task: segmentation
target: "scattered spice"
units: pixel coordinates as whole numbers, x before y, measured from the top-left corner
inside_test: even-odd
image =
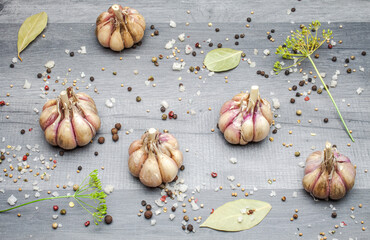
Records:
[[[105,223],[107,224],[111,224],[113,220],[113,219],[111,215],[106,215],[104,219]]]

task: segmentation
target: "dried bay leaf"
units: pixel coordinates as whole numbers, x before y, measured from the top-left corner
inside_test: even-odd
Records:
[[[240,62],[242,51],[235,50],[230,48],[219,48],[211,51],[207,54],[204,60],[204,64],[208,69],[209,70],[215,72],[221,72],[230,70],[238,66]]]
[[[272,208],[269,203],[257,200],[245,199],[240,199],[238,200],[232,201],[225,204],[216,209],[206,220],[200,227],[205,227],[221,231],[241,231],[249,229],[255,226],[261,222],[266,216]],[[255,211],[249,215],[247,214],[250,209]],[[237,220],[243,220],[240,222]],[[247,213],[242,213],[244,211]]]
[[[19,30],[18,35],[18,40],[17,44],[18,50],[18,57],[22,62],[22,60],[19,54],[41,33],[45,28],[47,24],[47,20],[48,16],[45,12],[41,12],[41,13],[36,14],[29,17],[24,21]]]

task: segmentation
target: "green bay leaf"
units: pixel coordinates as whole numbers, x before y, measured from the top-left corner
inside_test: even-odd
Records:
[[[230,232],[247,230],[255,226],[261,222],[266,216],[272,208],[269,203],[257,200],[247,199],[240,199],[233,201],[229,202],[217,208],[206,220],[200,227],[205,227],[221,231],[230,231]],[[244,208],[247,212],[250,210],[256,210],[251,214],[249,215],[242,212]],[[240,222],[237,220],[243,220]]]
[[[36,14],[29,17],[24,21],[19,30],[18,35],[18,40],[17,44],[18,50],[18,58],[22,61],[19,54],[41,33],[45,28],[47,24],[47,20],[48,16],[45,12],[41,12],[41,13]]]
[[[215,72],[221,72],[230,70],[238,66],[240,62],[242,51],[235,50],[230,48],[219,48],[211,51],[207,54],[204,60],[204,64],[208,69],[209,70]]]

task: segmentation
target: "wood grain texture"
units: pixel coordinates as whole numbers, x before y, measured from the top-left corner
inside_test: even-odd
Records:
[[[0,209],[8,208],[7,199],[12,193],[23,203],[25,193],[30,193],[33,200],[32,182],[37,179],[42,190],[41,196],[47,196],[47,190],[65,192],[55,188],[56,184],[78,183],[92,170],[104,166],[105,170],[100,172],[104,184],[114,184],[115,192],[108,197],[108,212],[113,215],[114,223],[109,226],[104,225],[83,227],[84,220],[91,220],[79,206],[69,209],[67,201],[50,201],[0,215],[1,238],[26,239],[66,238],[95,239],[104,237],[110,239],[132,238],[143,239],[162,239],[166,237],[206,239],[272,239],[316,239],[319,232],[325,232],[329,239],[369,238],[369,230],[361,231],[362,226],[369,227],[370,181],[365,169],[369,169],[370,99],[369,83],[370,53],[369,45],[370,17],[366,11],[370,6],[369,1],[244,1],[149,1],[128,1],[124,3],[139,10],[147,19],[147,29],[142,46],[116,53],[101,47],[95,37],[95,20],[99,13],[107,9],[110,3],[102,1],[44,1],[40,0],[18,1],[0,1],[0,99],[11,104],[0,108],[0,139],[5,136],[6,142],[0,142],[0,149],[10,145],[23,145],[20,154],[24,154],[26,144],[40,144],[40,153],[58,160],[57,169],[45,171],[51,174],[51,181],[45,182],[28,173],[20,177],[29,179],[28,183],[21,180],[16,183],[0,174],[6,181],[0,182],[0,189],[6,189],[4,194],[0,193]],[[195,213],[187,206],[189,217],[207,217],[211,209],[233,200],[227,176],[233,175],[249,192],[256,186],[259,190],[251,198],[267,201],[274,207],[260,225],[250,230],[231,234],[200,228],[195,222],[196,234],[186,235],[181,229],[182,213],[178,210],[172,223],[168,218],[169,213],[158,215],[156,226],[151,227],[149,222],[136,216],[142,199],[152,203],[160,196],[160,189],[145,189],[138,180],[131,176],[127,168],[128,145],[150,127],[168,130],[177,137],[184,154],[185,171],[179,173],[189,186],[189,196],[196,185],[202,186],[201,192],[195,195],[206,207]],[[48,145],[38,124],[38,115],[32,110],[36,107],[40,111],[46,100],[38,97],[45,83],[35,75],[46,70],[43,65],[49,60],[54,60],[56,65],[51,74],[49,98],[55,97],[65,87],[54,82],[57,76],[68,79],[68,86],[76,79],[80,90],[88,93],[94,98],[102,120],[102,128],[97,136],[106,136],[106,144],[100,145],[95,142],[85,147],[66,152],[63,157],[57,155],[60,149]],[[295,105],[288,102],[296,94],[287,89],[300,81],[303,75],[296,73],[276,76],[270,74],[274,62],[279,58],[273,54],[264,58],[263,49],[272,51],[300,24],[317,19],[322,21],[323,27],[334,30],[335,41],[344,41],[330,50],[324,47],[318,51],[320,58],[315,61],[320,71],[327,73],[325,80],[329,83],[337,68],[340,72],[338,86],[330,90],[357,142],[351,143],[327,94],[311,93],[309,102],[297,97]],[[274,120],[282,126],[271,142],[267,140],[243,147],[228,145],[216,127],[219,109],[224,102],[240,91],[247,90],[254,84],[260,85],[261,96],[270,99],[277,96],[282,107],[274,113],[280,116]],[[302,190],[303,169],[297,166],[312,150],[312,145],[321,150],[328,139],[357,165],[356,187],[342,200],[337,202],[315,201]],[[224,46],[244,51],[258,66],[253,69],[244,61],[234,70],[208,77],[208,72],[202,70],[196,75],[185,70],[190,66],[202,66],[203,54],[214,48],[220,41]],[[50,18],[45,32],[46,38],[39,37],[22,53],[23,63],[18,62],[13,70],[8,66],[17,53],[17,32],[25,17],[45,10]],[[163,46],[183,32],[189,37],[183,42],[177,41],[175,45],[182,51],[178,56],[186,62],[186,68],[179,72],[171,70],[174,59],[162,60],[157,68],[149,60],[154,56],[171,54]],[[177,120],[161,121],[160,102],[165,99],[179,116]],[[57,219],[64,227],[55,231],[51,227],[53,211],[51,206],[56,203],[69,213]],[[197,41],[203,45],[195,57],[182,53],[186,43],[193,46]],[[110,131],[117,121],[123,124],[119,142],[112,143]],[[356,60],[350,62],[349,67],[356,69],[355,73],[345,74],[344,59],[356,55]],[[349,226],[337,229],[335,234],[329,237],[328,231],[343,220]],[[107,108],[103,102],[113,96],[117,101],[113,108]],[[235,47],[233,35],[245,32],[246,38],[238,40],[240,44]],[[155,25],[161,34],[157,37],[151,37],[150,24]],[[30,160],[30,167],[41,172],[42,163]],[[365,224],[356,223],[349,216],[352,205],[356,208],[354,214],[357,222],[364,220]],[[337,208],[338,218],[331,219],[330,203]],[[258,69],[270,73],[268,80],[255,74]],[[265,34],[273,28],[275,43],[267,40]],[[306,60],[302,65],[304,72],[315,71]],[[295,209],[299,209],[299,219],[293,222],[289,221]],[[145,82],[152,75],[157,87],[146,86]],[[85,56],[76,52],[82,46],[86,46],[88,52]],[[76,53],[73,59],[63,52],[67,48]],[[245,28],[245,18],[252,17],[251,28]],[[31,89],[22,89],[25,79],[32,83]],[[177,22],[177,28],[169,28],[170,18]],[[236,166],[228,162],[231,156],[238,159]],[[302,92],[312,88],[309,84],[297,89]],[[288,16],[285,11],[293,7],[298,10]],[[186,92],[179,92],[178,84],[183,82]],[[355,93],[358,87],[366,89],[360,96]],[[212,48],[203,42],[210,38],[214,44]],[[281,143],[294,143],[292,148],[284,148]],[[301,118],[295,115],[296,109],[303,109]],[[214,179],[209,176],[212,171],[218,172],[218,177]],[[20,129],[34,129],[21,136]],[[91,75],[96,79],[86,90]],[[75,173],[79,164],[84,168],[80,174]],[[221,185],[225,188],[217,193],[213,190]],[[276,191],[277,197],[269,197],[271,190]],[[5,160],[0,167],[8,168],[9,163]],[[298,191],[298,198],[291,198],[293,191]],[[284,195],[289,199],[284,204],[280,199]],[[142,101],[137,104],[135,96],[141,96]],[[363,50],[368,52],[367,57],[360,56]],[[332,56],[337,56],[338,62],[331,62]],[[294,151],[300,151],[300,157],[294,157]],[[13,166],[19,162],[10,156]],[[126,90],[129,85],[134,89],[130,93]],[[274,178],[276,182],[269,184],[267,180]],[[31,152],[31,159],[40,154]],[[254,49],[260,50],[256,57],[253,53]],[[134,129],[133,133],[126,135],[128,129]],[[219,34],[214,31],[215,27],[221,28]],[[17,212],[23,213],[21,219],[16,216]],[[359,66],[364,66],[365,72],[359,71]],[[238,189],[238,199],[244,195]],[[329,123],[322,122],[325,117],[329,118]],[[193,109],[196,115],[186,114]],[[86,74],[85,79],[80,77],[81,72]],[[361,203],[365,206],[360,209],[356,206]],[[133,70],[138,70],[139,74],[134,76]],[[93,93],[95,86],[100,94]],[[210,22],[214,23],[212,27],[206,26]],[[298,238],[299,231],[305,235]],[[230,83],[225,84],[225,75]],[[25,191],[19,193],[19,186]]]

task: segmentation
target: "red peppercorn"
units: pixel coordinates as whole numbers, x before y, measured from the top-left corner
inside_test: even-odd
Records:
[[[46,84],[45,89],[47,92],[49,89],[49,88]]]
[[[57,162],[57,160],[53,160],[53,163],[56,164]]]
[[[58,211],[59,207],[56,205],[54,205],[53,208],[54,211]]]
[[[84,225],[86,226],[84,227],[88,227],[90,225],[90,221],[86,221]]]
[[[50,75],[48,75],[47,78],[50,79]]]
[[[28,155],[24,155],[23,157],[23,161],[26,161],[28,157],[26,156]]]
[[[174,116],[174,112],[172,111],[170,111],[168,115],[171,120]]]
[[[332,44],[329,44],[328,47],[330,49],[332,49],[333,45],[332,47]]]
[[[33,128],[31,128],[30,127],[29,132],[33,130]]]
[[[212,172],[211,175],[214,179],[215,178],[217,177],[217,173],[216,172]]]
[[[5,105],[5,101],[0,101],[0,106],[1,106]]]
[[[160,198],[160,199],[163,203],[165,201],[167,196],[165,195]]]
[[[304,99],[305,101],[309,101],[310,99],[307,95]]]
[[[200,48],[200,45],[198,41],[195,45],[196,48]]]

